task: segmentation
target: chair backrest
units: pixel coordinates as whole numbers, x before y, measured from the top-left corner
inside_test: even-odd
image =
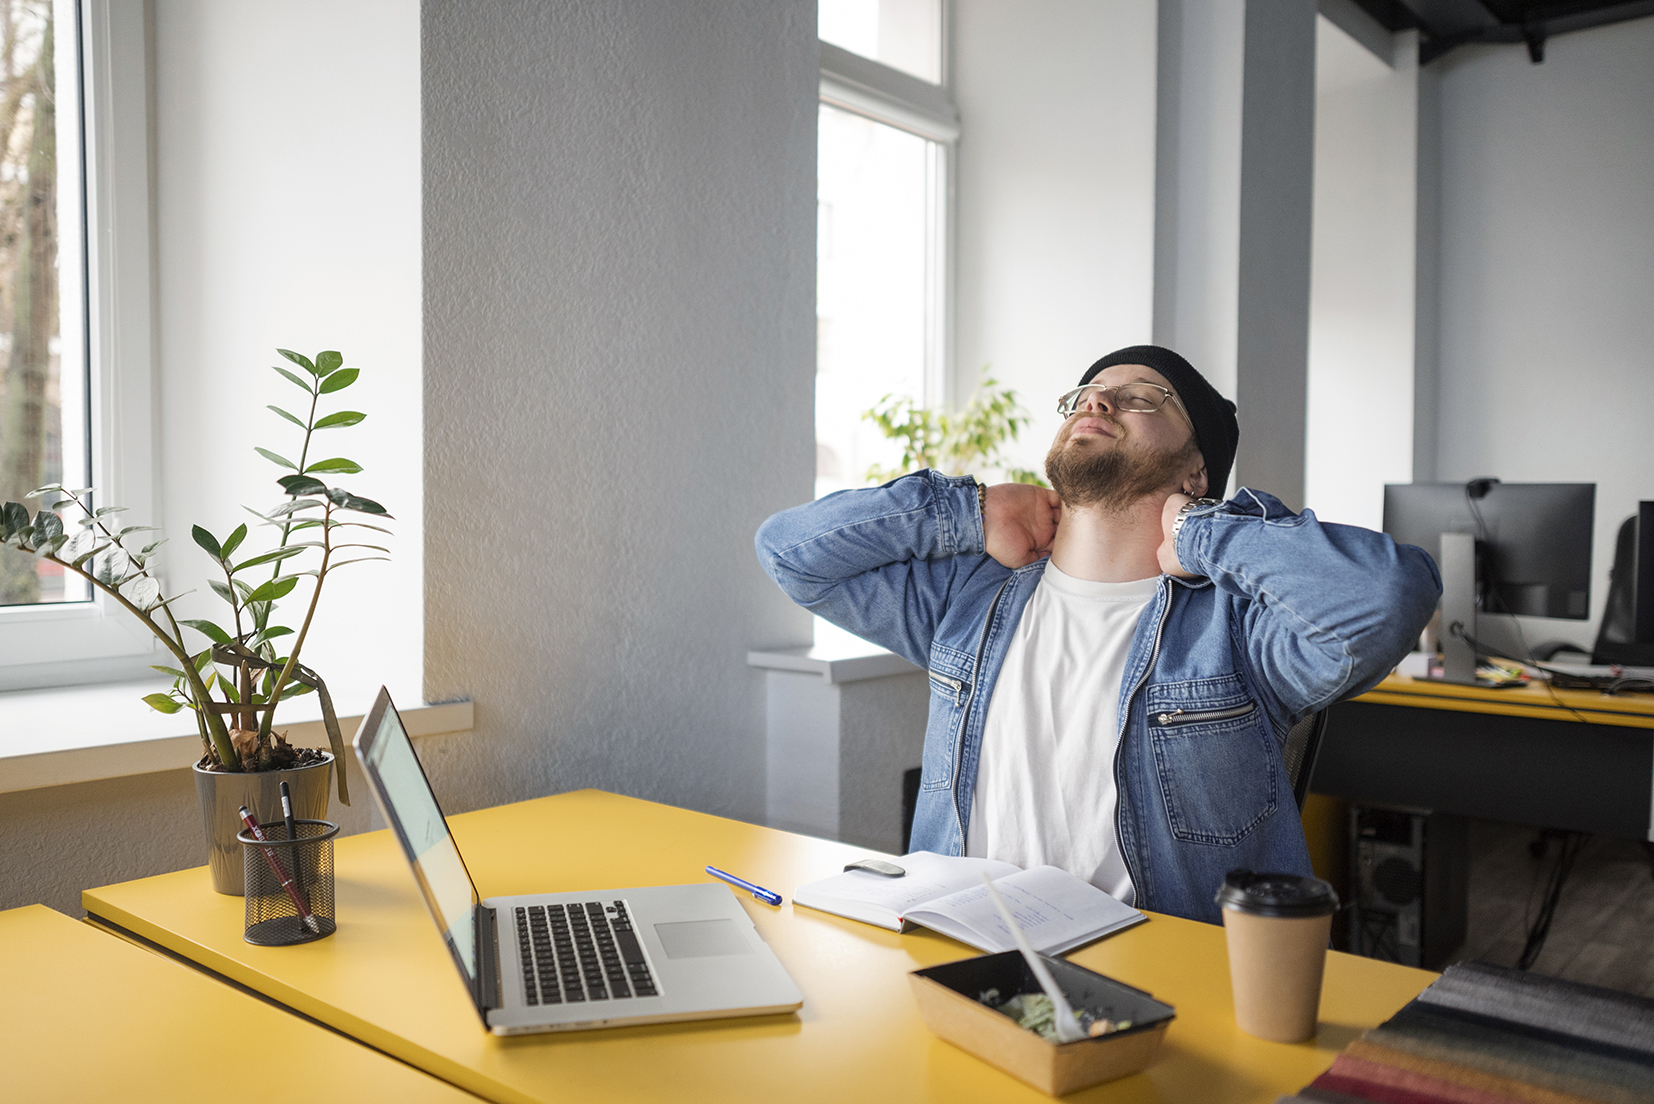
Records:
[[[1295,801],[1300,812],[1304,806],[1319,749],[1328,722],[1328,710],[1324,709],[1304,716],[1290,728],[1283,752],[1283,757],[1292,784]]]

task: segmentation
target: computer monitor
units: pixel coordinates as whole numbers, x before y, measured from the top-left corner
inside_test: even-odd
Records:
[[[1421,546],[1435,558],[1444,578],[1442,640],[1448,681],[1474,682],[1475,615],[1477,611],[1582,620],[1589,618],[1595,484],[1509,484],[1481,478],[1467,483],[1386,485],[1384,503],[1384,531],[1400,542]]]
[[[1595,484],[1504,483],[1479,480],[1468,483],[1386,485],[1384,503],[1384,531],[1398,541],[1422,547],[1441,563],[1440,533],[1470,533],[1477,541],[1478,609],[1487,612],[1581,620],[1588,619],[1594,513]]]
[[[1654,666],[1654,501],[1639,502],[1638,513],[1625,520],[1618,532],[1609,589],[1602,621],[1593,651],[1593,663],[1632,666]]]

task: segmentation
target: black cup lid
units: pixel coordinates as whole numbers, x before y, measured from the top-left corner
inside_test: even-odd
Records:
[[[1338,896],[1332,886],[1323,880],[1286,873],[1255,872],[1242,869],[1229,872],[1215,899],[1220,906],[1253,915],[1272,917],[1309,917],[1333,914],[1339,907]]]

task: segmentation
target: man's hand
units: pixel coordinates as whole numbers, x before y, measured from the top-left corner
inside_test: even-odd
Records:
[[[1060,498],[1054,490],[1028,484],[1006,483],[987,487],[984,514],[985,551],[993,559],[1011,569],[1020,568],[1049,553],[1061,513]]]
[[[1179,512],[1185,504],[1194,501],[1191,496],[1175,492],[1167,498],[1162,514],[1163,540],[1158,550],[1157,555],[1160,567],[1166,574],[1185,579],[1198,577],[1195,574],[1184,569],[1178,560],[1176,552],[1173,531],[1173,524]]]

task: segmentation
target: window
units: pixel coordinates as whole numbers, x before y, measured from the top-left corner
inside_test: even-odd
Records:
[[[948,373],[948,201],[952,144],[958,137],[957,113],[944,86],[944,11],[941,0],[822,0],[819,10],[822,64],[818,157],[817,495],[865,484],[870,468],[894,466],[901,452],[861,415],[888,395],[913,398],[931,407],[945,402]]]
[[[43,482],[97,487],[100,502],[128,507],[133,524],[156,524],[151,478],[149,142],[143,6],[112,0],[0,0],[0,78],[8,88],[0,103],[0,378],[0,498],[17,501]],[[0,690],[146,675],[153,645],[145,628],[71,576],[56,575],[28,556],[0,550]]]
[[[18,501],[43,483],[85,486],[89,476],[87,363],[84,350],[83,209],[77,13],[72,4],[0,0],[0,359],[0,499]],[[0,548],[0,605],[10,606],[85,601],[91,596],[83,580],[57,566],[12,549]]]

